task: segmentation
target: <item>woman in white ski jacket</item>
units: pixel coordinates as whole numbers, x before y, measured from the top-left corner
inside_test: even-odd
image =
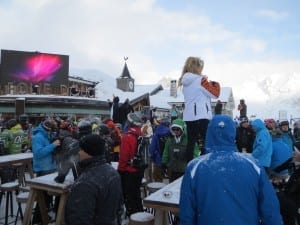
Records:
[[[187,126],[188,143],[186,148],[191,151],[187,151],[187,161],[193,160],[193,151],[195,142],[200,138],[205,139],[206,132],[209,121],[212,117],[211,104],[211,98],[218,98],[220,94],[220,83],[213,81],[208,81],[207,76],[201,74],[204,66],[204,61],[197,57],[188,57],[183,68],[182,74],[179,80],[179,86],[183,86],[182,91],[184,96],[184,100],[185,106],[183,114],[183,119]]]

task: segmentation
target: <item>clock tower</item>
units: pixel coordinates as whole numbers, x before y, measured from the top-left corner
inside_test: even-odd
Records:
[[[126,92],[134,92],[134,79],[132,78],[128,69],[126,61],[128,60],[128,57],[124,57],[125,62],[124,67],[122,73],[120,77],[116,79],[117,84],[117,88]]]

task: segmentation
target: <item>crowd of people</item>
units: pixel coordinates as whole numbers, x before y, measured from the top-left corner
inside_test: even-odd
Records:
[[[144,211],[141,192],[142,180],[161,182],[167,178],[171,182],[183,176],[181,188],[179,221],[181,225],[200,224],[241,224],[290,225],[295,224],[295,204],[286,197],[275,193],[279,179],[287,178],[292,173],[290,165],[293,160],[300,161],[300,143],[300,122],[291,130],[288,120],[277,122],[272,119],[257,119],[250,121],[247,116],[247,106],[242,98],[238,107],[240,114],[237,124],[232,118],[222,114],[222,104],[219,100],[213,114],[210,100],[220,97],[220,84],[216,81],[211,81],[203,73],[204,61],[197,57],[188,57],[184,65],[179,81],[184,97],[184,108],[182,113],[173,104],[168,117],[155,118],[135,112],[128,99],[121,105],[118,95],[110,101],[111,113],[108,118],[88,117],[77,122],[72,118],[47,117],[33,128],[29,125],[27,115],[22,115],[19,120],[11,119],[6,122],[6,129],[1,132],[1,154],[14,154],[29,151],[33,152],[33,167],[36,177],[59,171],[55,181],[59,183],[63,182],[67,174],[72,171],[75,180],[70,191],[65,209],[65,224],[106,224],[117,225],[121,224],[122,216],[129,216],[137,212]],[[9,167],[1,167],[0,174],[2,184],[16,178],[16,171]],[[145,155],[147,162],[140,162],[141,158],[139,151],[141,145],[139,136],[148,139]],[[58,199],[45,193],[49,210],[57,210]],[[37,205],[32,223],[38,225],[41,221]],[[119,163],[116,170],[111,165],[112,161]]]

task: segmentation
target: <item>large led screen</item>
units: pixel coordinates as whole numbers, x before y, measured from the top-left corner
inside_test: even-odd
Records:
[[[1,50],[1,75],[0,84],[5,85],[9,82],[23,82],[35,84],[39,83],[44,82],[50,83],[51,86],[68,85],[69,61],[69,56],[36,52],[29,52],[9,50]]]

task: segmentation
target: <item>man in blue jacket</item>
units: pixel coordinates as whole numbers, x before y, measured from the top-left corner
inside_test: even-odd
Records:
[[[238,152],[235,143],[236,129],[235,124],[230,117],[223,115],[215,115],[208,126],[206,141],[210,149],[208,153],[193,160],[189,163],[185,172],[182,182],[180,196],[180,225],[227,225],[238,224],[257,225],[261,223],[265,225],[282,225],[282,219],[280,214],[279,203],[272,185],[269,181],[264,169],[255,162],[251,155]]]
[[[55,172],[57,168],[56,162],[54,158],[54,151],[57,146],[60,146],[60,140],[50,140],[50,133],[55,125],[53,124],[55,124],[54,120],[48,118],[44,121],[38,125],[38,126],[33,132],[32,146],[33,158],[33,169],[37,176],[41,176]]]
[[[160,123],[155,130],[154,134],[153,135],[149,150],[150,155],[153,162],[153,171],[152,175],[155,182],[162,182],[164,177],[163,176],[163,172],[161,168],[162,160],[162,156],[164,149],[165,143],[168,137],[171,135],[169,125],[170,127],[171,121],[169,118],[165,117],[161,119]]]
[[[50,118],[47,118],[37,126],[33,132],[32,146],[33,158],[33,169],[37,177],[49,174],[55,172],[57,168],[56,161],[54,157],[54,151],[56,147],[60,146],[60,140],[50,140],[51,132],[56,125],[54,120]],[[38,204],[37,204],[35,208],[34,215],[33,214],[32,224],[36,224],[41,221],[41,217]],[[45,192],[45,197],[48,210],[52,201],[52,197]],[[56,203],[58,203],[58,198],[56,198]]]
[[[257,160],[260,165],[264,167],[266,171],[268,171],[271,163],[271,159],[273,150],[272,143],[272,139],[270,133],[261,119],[255,119],[255,120],[251,122],[252,127],[255,131],[256,132],[256,136],[254,141],[253,146],[252,156]]]

